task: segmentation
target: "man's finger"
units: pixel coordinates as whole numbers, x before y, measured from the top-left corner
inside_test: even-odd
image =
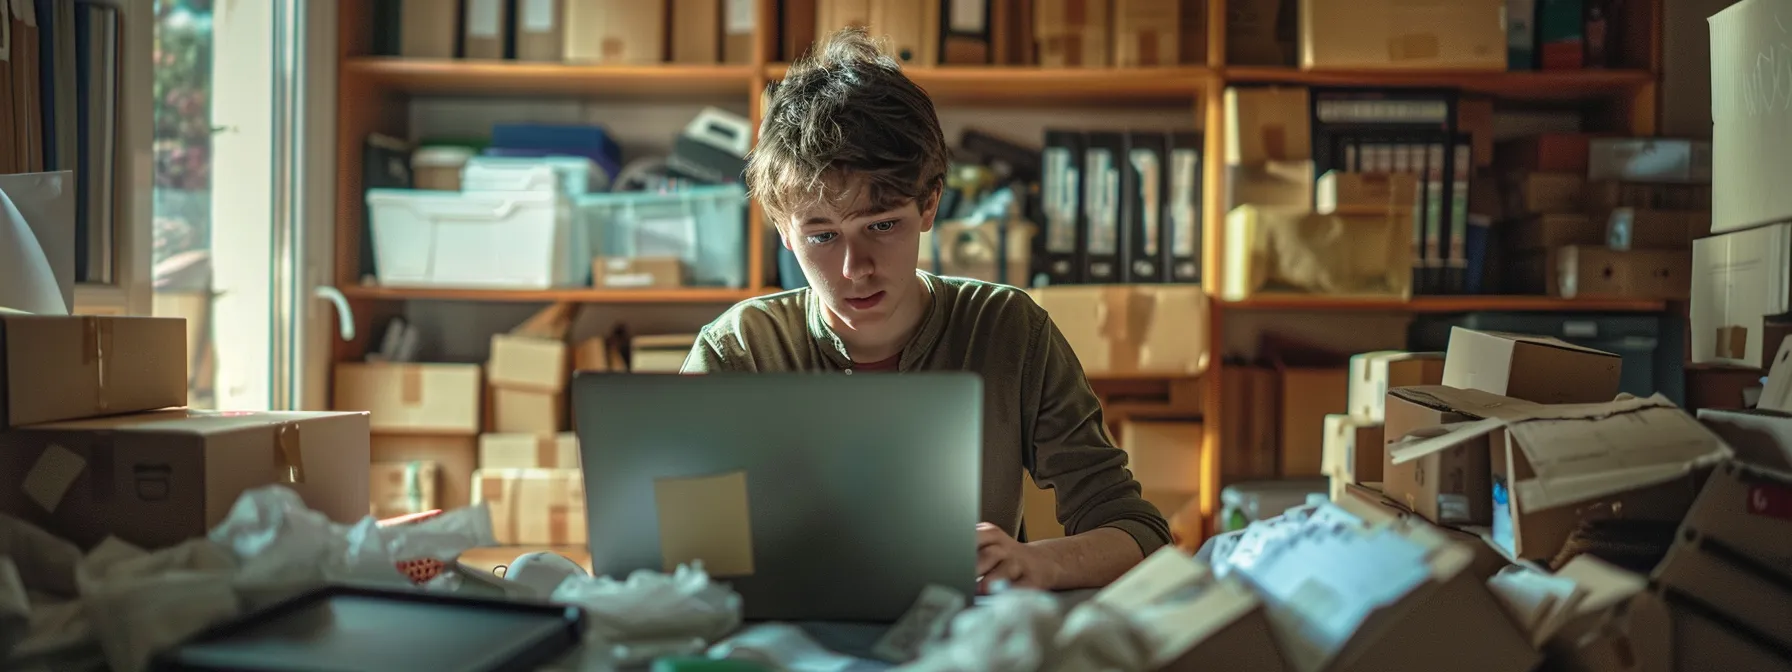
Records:
[[[1023,573],[1019,563],[1010,558],[1005,558],[988,571],[983,573],[979,589],[987,593],[988,587],[998,582],[1006,582],[1011,585],[1017,585]]]
[[[1007,549],[1000,545],[991,545],[979,549],[977,575],[982,576],[987,574],[1008,557]]]
[[[987,525],[979,525],[977,529],[977,544],[980,549],[989,546],[997,544],[1002,544],[1012,539],[1007,534],[998,527]]]

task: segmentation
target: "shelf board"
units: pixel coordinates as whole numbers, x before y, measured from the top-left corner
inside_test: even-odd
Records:
[[[749,95],[755,69],[748,65],[584,65],[559,63],[380,57],[356,57],[343,62],[340,76],[415,94],[569,95],[623,98],[707,98]]]
[[[1195,66],[1136,68],[1045,68],[1026,66],[938,66],[904,68],[903,73],[928,93],[935,102],[946,104],[981,104],[1011,106],[1044,104],[1095,105],[1117,103],[1172,103],[1192,105],[1201,92],[1216,81],[1210,68]],[[788,64],[767,65],[767,78],[777,80],[784,76]]]
[[[771,289],[763,291],[723,288],[696,288],[621,290],[584,287],[545,289],[483,289],[440,287],[402,287],[357,286],[341,288],[343,293],[349,299],[395,301],[422,300],[488,302],[560,302],[626,304],[730,304],[775,291]]]
[[[1666,301],[1647,299],[1564,299],[1546,296],[1501,295],[1425,296],[1410,299],[1362,297],[1330,297],[1310,295],[1281,295],[1267,294],[1236,302],[1219,301],[1214,304],[1225,309],[1299,311],[1331,311],[1433,313],[1492,311],[1557,312],[1579,311],[1586,312],[1659,312],[1665,309]]]
[[[1293,68],[1238,66],[1223,69],[1223,77],[1228,84],[1282,84],[1300,86],[1429,87],[1450,88],[1511,100],[1561,101],[1594,100],[1633,93],[1655,80],[1647,70],[1615,69],[1597,69],[1562,71],[1413,71],[1391,70],[1302,70]]]

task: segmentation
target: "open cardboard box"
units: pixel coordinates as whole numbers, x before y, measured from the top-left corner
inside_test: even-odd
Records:
[[[1278,672],[1286,668],[1260,599],[1236,579],[1215,580],[1209,567],[1176,548],[1165,547],[1091,598],[1093,603],[1127,615],[1149,646],[1152,669],[1189,670],[1228,668]]]
[[[1621,357],[1615,354],[1571,344],[1554,338],[1452,327],[1441,383],[1451,387],[1478,390],[1544,404],[1600,403],[1613,399],[1619,393]]]
[[[1792,475],[1730,461],[1715,470],[1683,522],[1675,544],[1651,576],[1678,611],[1700,611],[1703,617],[1756,643],[1758,647],[1776,651],[1792,662],[1792,618],[1786,618],[1792,601],[1792,511]]]
[[[1488,446],[1483,442],[1468,441],[1452,444],[1425,443],[1421,439],[1441,433],[1454,424],[1492,417],[1518,417],[1538,406],[1534,403],[1477,390],[1435,385],[1394,388],[1386,397],[1386,443],[1381,481],[1384,494],[1430,521],[1444,525],[1488,525],[1492,524],[1491,483]]]

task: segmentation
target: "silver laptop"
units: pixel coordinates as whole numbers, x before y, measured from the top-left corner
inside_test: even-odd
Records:
[[[893,622],[910,607],[925,586],[932,583],[974,595],[976,566],[975,532],[981,493],[982,382],[975,375],[958,373],[845,375],[736,373],[698,376],[579,374],[573,384],[573,404],[582,455],[592,562],[596,572],[620,578],[638,569],[666,571],[679,560],[698,559],[742,596],[746,620]]]

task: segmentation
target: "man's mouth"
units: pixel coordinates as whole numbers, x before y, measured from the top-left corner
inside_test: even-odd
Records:
[[[845,299],[848,306],[856,310],[867,310],[876,306],[885,298],[887,292],[879,291],[863,297]]]

